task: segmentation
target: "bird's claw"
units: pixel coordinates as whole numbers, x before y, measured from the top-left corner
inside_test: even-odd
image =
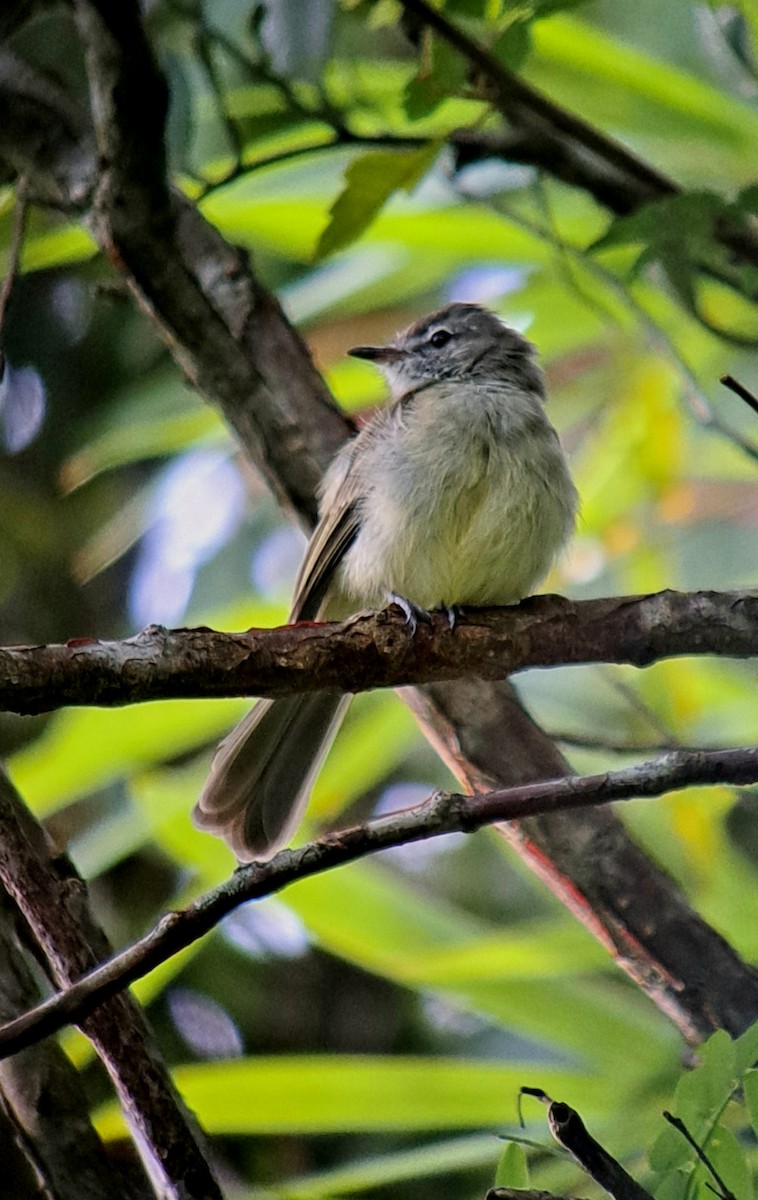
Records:
[[[460,606],[452,605],[447,606],[443,606],[441,610],[445,615],[448,623],[449,630],[452,632],[456,627],[457,621],[461,611]]]
[[[416,633],[419,621],[425,624],[432,624],[432,613],[404,597],[395,593],[389,593],[389,602],[395,604],[402,610],[412,635]],[[454,605],[443,605],[433,611],[438,611],[446,618],[450,632],[455,629],[460,611],[459,607]]]
[[[431,615],[427,610],[402,596],[394,593],[389,593],[389,602],[397,605],[402,611],[405,617],[406,623],[409,626],[412,637],[416,633],[419,621],[426,624],[431,624],[432,619]]]

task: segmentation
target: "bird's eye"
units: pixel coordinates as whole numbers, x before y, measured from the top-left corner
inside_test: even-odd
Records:
[[[448,343],[452,339],[452,335],[447,329],[439,329],[432,334],[429,340],[431,345],[436,348],[440,348]]]

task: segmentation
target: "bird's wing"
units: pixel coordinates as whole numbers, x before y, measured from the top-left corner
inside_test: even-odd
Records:
[[[355,459],[355,441],[343,450],[328,477],[322,507],[322,515],[310,539],[296,580],[289,622],[316,619],[336,570],[358,533],[360,521],[358,501],[361,494],[352,470]]]

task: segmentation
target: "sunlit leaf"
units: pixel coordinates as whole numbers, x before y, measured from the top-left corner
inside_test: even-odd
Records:
[[[282,1193],[299,1200],[314,1200],[365,1191],[378,1187],[401,1183],[407,1180],[445,1176],[496,1163],[500,1145],[492,1134],[475,1134],[463,1137],[443,1138],[405,1150],[373,1157],[363,1157],[351,1164],[312,1175],[301,1176],[281,1182]],[[241,1200],[262,1200],[263,1192],[262,1188],[260,1193],[252,1192]]]
[[[508,1142],[503,1150],[496,1171],[494,1186],[512,1189],[527,1189],[530,1184],[530,1178],[526,1154],[523,1147],[513,1142]]]
[[[510,1115],[513,1096],[527,1075],[532,1076],[535,1067],[511,1063],[425,1058],[348,1056],[280,1056],[276,1058],[256,1058],[179,1066],[174,1073],[180,1093],[209,1133],[329,1133],[365,1131],[387,1132],[497,1127]],[[571,1093],[586,1110],[594,1105],[599,1085],[571,1072],[540,1069],[541,1084],[558,1094]],[[100,1113],[96,1123],[101,1136],[111,1139],[123,1130],[122,1118],[112,1107]]]
[[[330,210],[330,221],[320,236],[316,252],[317,258],[322,258],[354,241],[368,226],[392,194],[399,189],[411,192],[438,156],[439,144],[431,143],[413,151],[372,151],[355,160],[345,171],[346,186]]]

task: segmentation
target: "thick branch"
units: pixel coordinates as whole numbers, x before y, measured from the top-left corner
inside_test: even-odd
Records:
[[[147,1200],[155,1195],[140,1167],[110,1161],[91,1123],[82,1078],[56,1041],[49,1040],[29,1048],[0,1064],[0,1142],[2,1146],[3,1190],[15,1200],[53,1196],[58,1200],[99,1200],[112,1193],[125,1200]],[[7,1022],[28,1009],[39,1000],[39,988],[21,943],[33,941],[14,903],[4,893],[0,902],[0,1019]]]
[[[139,1134],[139,1144],[148,1147],[153,1160],[148,1164],[157,1175],[165,1195],[176,1200],[220,1200],[221,1195],[200,1146],[197,1131],[176,1092],[140,1006],[128,993],[116,996],[103,1009],[82,1024],[83,1032],[91,1039],[111,1077],[129,1123]],[[20,909],[48,964],[51,977],[58,986],[68,986],[110,953],[109,942],[90,914],[85,886],[66,858],[52,858],[44,832],[22,802],[6,775],[0,770],[0,879]]]
[[[632,841],[616,813],[605,807],[529,817],[498,827],[511,845],[572,913],[596,936],[619,965],[676,1024],[687,1040],[696,1044],[716,1028],[724,1028],[735,1036],[750,1026],[758,1014],[758,977],[715,930],[693,910],[669,876]],[[570,768],[554,744],[525,711],[510,683],[463,679],[451,684],[432,684],[423,689],[405,689],[410,704],[424,722],[426,733],[452,771],[474,792],[504,784],[525,784],[551,776],[570,775]],[[666,846],[661,846],[660,859],[666,864]]]
[[[277,892],[289,884],[357,860],[379,851],[452,832],[471,832],[494,822],[514,822],[540,814],[554,818],[555,814],[632,798],[655,796],[692,785],[717,784],[741,785],[758,782],[758,747],[711,752],[673,752],[646,763],[599,775],[562,778],[470,796],[438,792],[420,805],[381,817],[366,824],[330,834],[297,850],[284,850],[267,863],[252,863],[236,871],[233,876],[182,911],[166,914],[150,933],[49,1000],[0,1029],[0,1056],[7,1056],[74,1021],[81,1022],[101,1004],[215,927],[221,919],[241,904]],[[682,986],[681,981],[672,978],[671,987]]]
[[[68,705],[94,704],[108,706],[158,699],[244,695],[277,696],[304,691],[357,691],[460,678],[469,674],[493,680],[527,668],[608,661],[642,667],[667,656],[711,654],[741,658],[758,654],[758,595],[748,592],[664,593],[576,602],[556,596],[534,597],[511,609],[472,610],[461,615],[452,631],[442,614],[411,634],[398,609],[362,614],[338,624],[302,624],[230,635],[203,629],[169,631],[155,626],[123,642],[76,640],[64,645],[0,648],[0,709],[29,714]]]
[[[350,427],[335,406],[299,335],[285,320],[276,299],[259,285],[249,268],[245,252],[227,244],[187,199],[170,189],[166,180],[163,119],[167,103],[166,85],[142,30],[138,5],[131,0],[115,5],[108,0],[77,0],[75,11],[87,59],[100,169],[90,220],[96,239],[159,329],[191,384],[216,401],[280,499],[310,521],[315,517],[315,490],[322,471]]]

